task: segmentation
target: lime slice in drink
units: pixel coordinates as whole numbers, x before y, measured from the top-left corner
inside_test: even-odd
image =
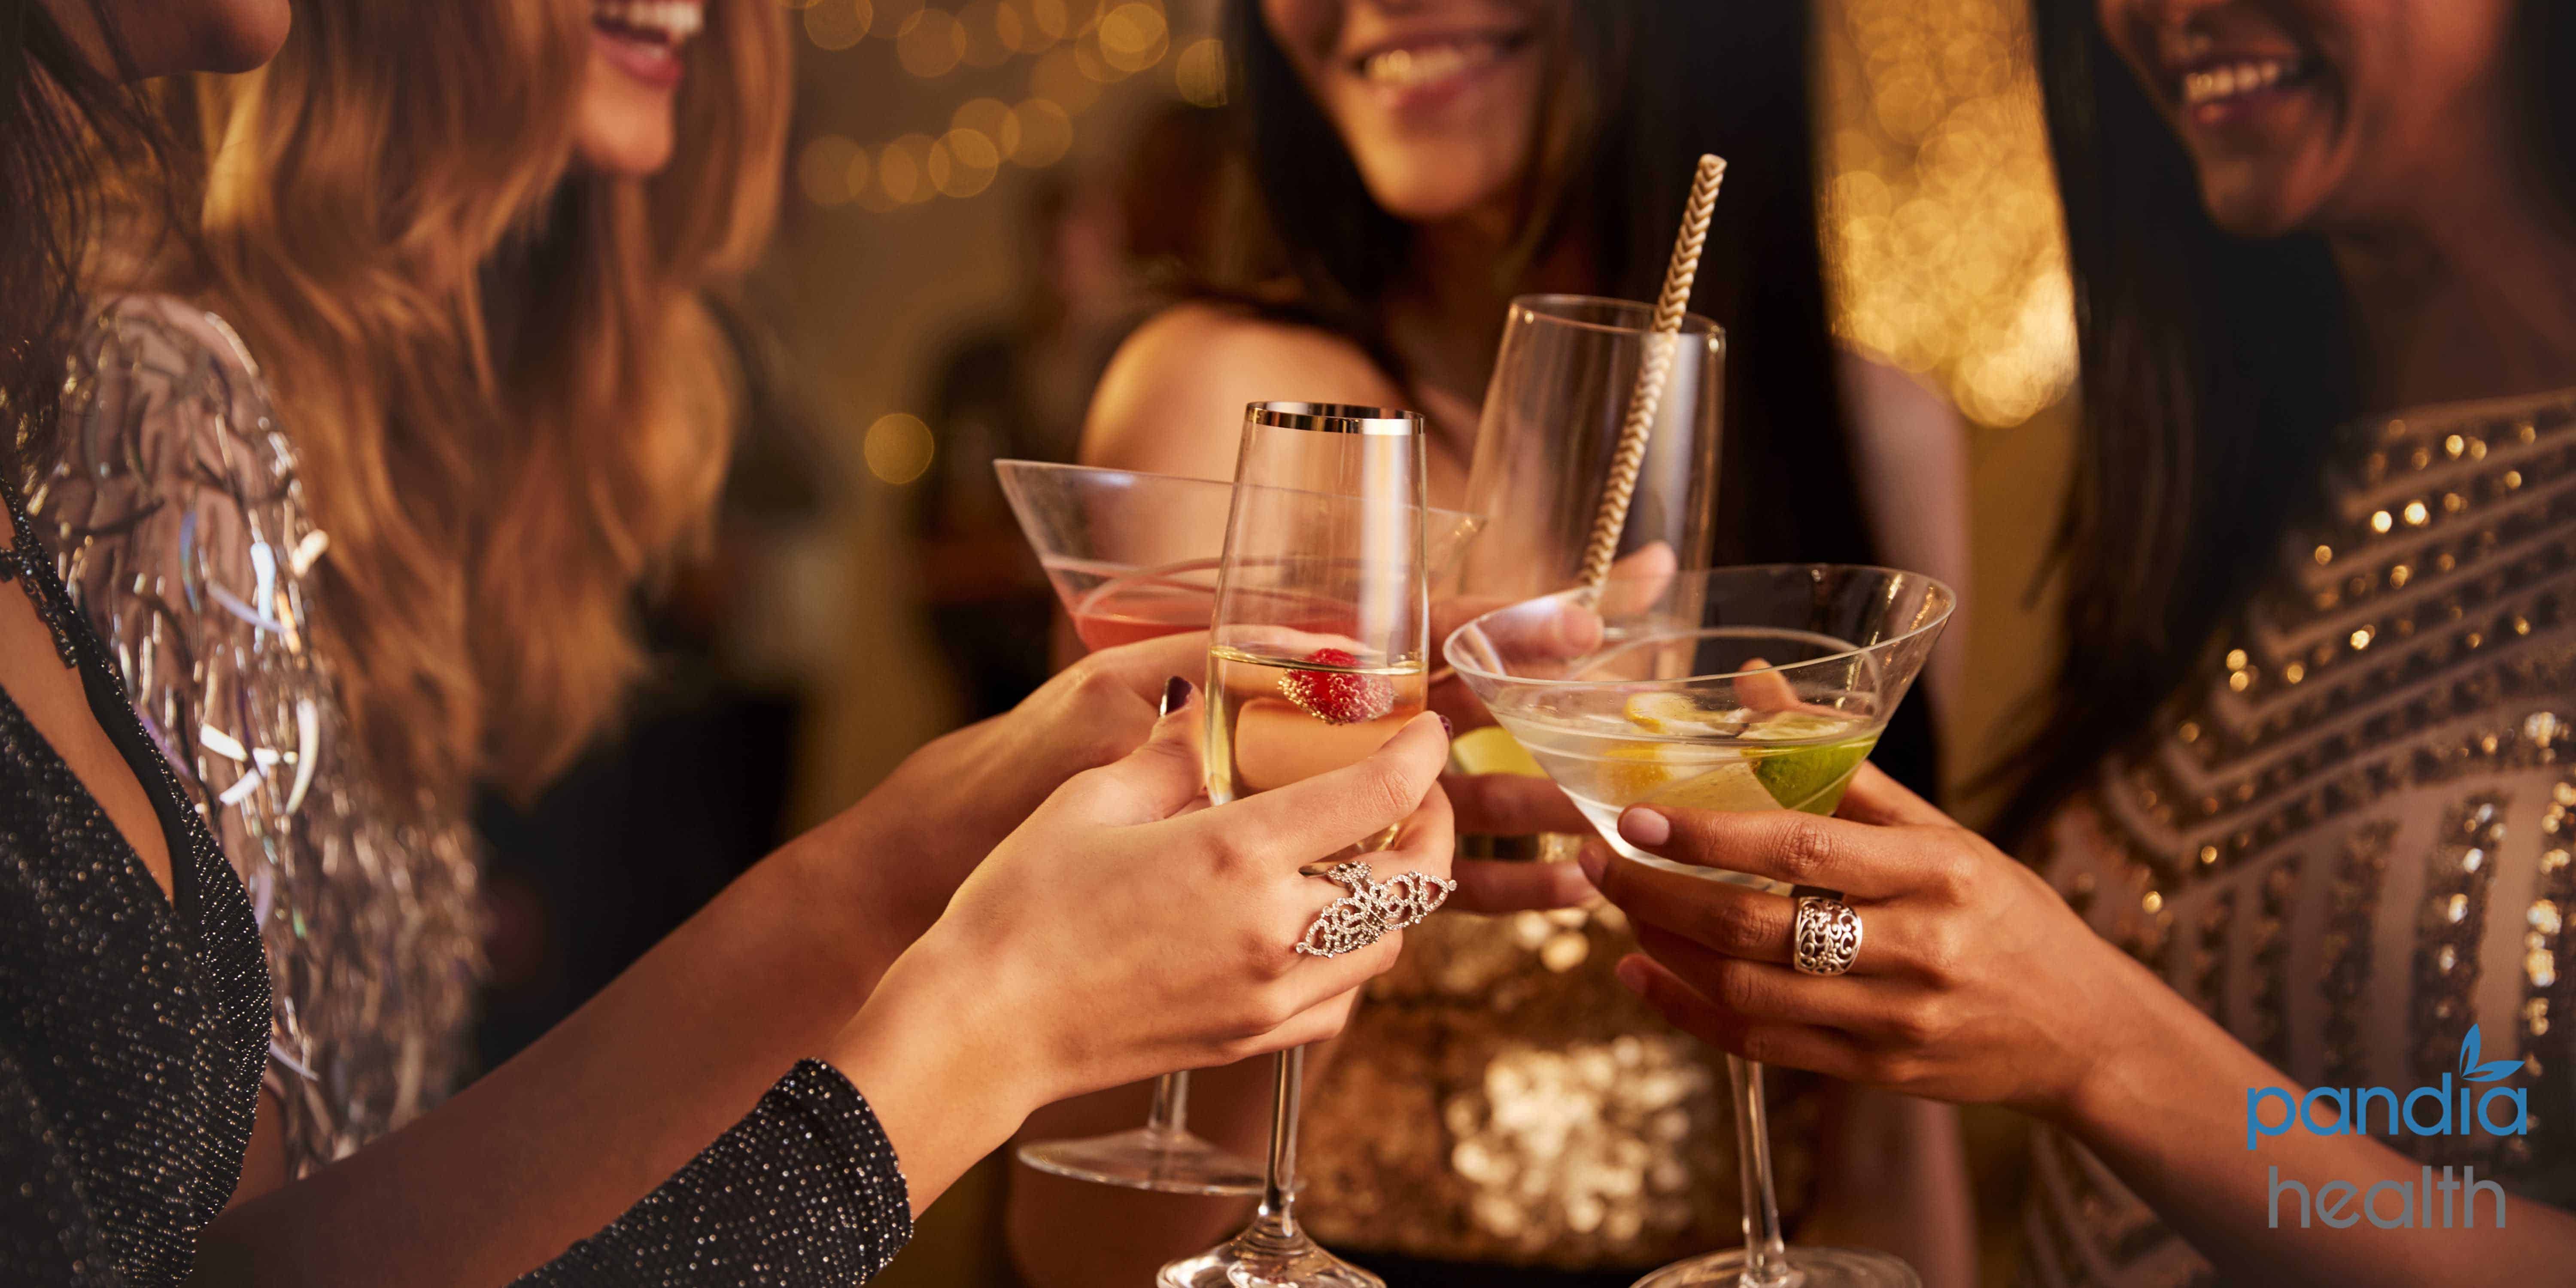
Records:
[[[1875,745],[1875,735],[1827,745],[1773,751],[1754,761],[1750,772],[1781,806],[1829,816],[1839,803],[1844,786]]]
[[[1657,691],[1633,695],[1626,701],[1624,713],[1631,723],[1648,732],[1671,735],[1733,735],[1743,728],[1745,714],[1739,709],[1717,710],[1701,706],[1685,693]]]
[[[1545,771],[1524,747],[1505,730],[1496,725],[1467,730],[1452,741],[1451,761],[1461,772],[1472,775],[1496,773],[1545,778]]]
[[[1662,788],[1644,798],[1644,802],[1656,805],[1730,812],[1745,812],[1777,809],[1779,804],[1754,767],[1742,761],[1721,762],[1711,770]]]

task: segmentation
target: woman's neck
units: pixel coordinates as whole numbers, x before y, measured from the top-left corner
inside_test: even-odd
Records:
[[[2438,209],[2404,223],[2330,233],[2328,242],[2352,302],[2362,366],[2360,391],[2370,406],[2386,409],[2517,395],[2576,386],[2576,237],[2515,182],[2510,166],[2485,167],[2480,179],[2442,193]]]
[[[1521,273],[1506,273],[1518,220],[1515,211],[1493,206],[1435,224],[1415,225],[1410,269],[1388,302],[1387,337],[1408,367],[1409,383],[1471,402],[1481,397],[1512,296],[1528,291],[1582,291],[1588,286],[1580,237],[1561,236]]]

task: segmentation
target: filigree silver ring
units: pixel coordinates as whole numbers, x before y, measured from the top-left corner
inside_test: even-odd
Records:
[[[1798,972],[1819,976],[1838,976],[1849,972],[1863,943],[1864,927],[1858,914],[1834,892],[1800,888],[1794,896],[1793,965]]]
[[[1386,933],[1414,925],[1439,908],[1456,886],[1456,881],[1431,877],[1418,871],[1409,871],[1384,880],[1373,879],[1369,864],[1353,860],[1334,865],[1324,876],[1351,891],[1324,907],[1295,948],[1296,952],[1329,958],[1370,946]]]

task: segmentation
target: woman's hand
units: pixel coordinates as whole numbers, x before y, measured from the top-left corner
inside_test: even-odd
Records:
[[[1205,807],[1194,727],[1205,715],[1196,697],[1160,721],[1149,741],[1121,762],[1073,776],[973,873],[935,926],[889,971],[877,994],[832,1046],[831,1058],[876,1104],[915,1185],[940,1184],[1001,1141],[1028,1111],[1052,1101],[1178,1069],[1212,1066],[1330,1037],[1342,1028],[1358,985],[1394,964],[1401,934],[1331,960],[1295,952],[1310,923],[1344,890],[1298,870],[1399,824],[1398,844],[1367,859],[1381,880],[1410,870],[1445,879],[1454,842],[1447,802],[1434,788],[1447,745],[1437,718],[1417,718],[1362,762],[1217,808]]]
[[[932,925],[975,866],[1071,776],[1119,760],[1134,750],[1154,726],[1159,698],[1170,677],[1204,671],[1207,635],[1195,631],[1094,653],[1069,665],[1010,711],[941,737],[917,750],[862,800],[797,843],[815,877],[837,889],[825,897],[862,915],[853,931],[881,945],[881,966]]]
[[[2144,1032],[2141,1013],[2181,1005],[2171,990],[2096,934],[2034,873],[1874,768],[1864,764],[1833,819],[1785,811],[1748,813],[1633,807],[1620,817],[1621,836],[1640,849],[1674,861],[1840,892],[1863,922],[1863,941],[1849,974],[1829,978],[1800,974],[1790,965],[1794,908],[1790,897],[1640,865],[1595,844],[1581,862],[1605,895],[1630,915],[1645,953],[1620,964],[1620,978],[1678,1025],[1738,1055],[1938,1099],[2003,1103],[2058,1121],[2073,1112],[2095,1072],[2114,1066]]]

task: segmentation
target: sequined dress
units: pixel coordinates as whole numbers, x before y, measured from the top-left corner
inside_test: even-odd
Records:
[[[1741,1215],[1726,1074],[1711,1050],[1670,1026],[1616,981],[1611,969],[1636,943],[1619,909],[1599,901],[1588,907],[1494,917],[1446,912],[1410,930],[1398,965],[1371,983],[1332,1060],[1311,1088],[1303,1129],[1301,1218],[1320,1240],[1402,1282],[1628,1284],[1648,1267],[1739,1241]],[[1774,1161],[1785,1211],[1802,1212],[1812,1192],[1814,1097],[1774,1094]]]
[[[2576,418],[2576,390],[2540,398],[2432,409],[2354,428],[2327,478],[2328,519],[2285,543],[2276,571],[2140,751],[2110,759],[2090,792],[2050,823],[2042,871],[2097,931],[2130,952],[2302,1086],[2413,1088],[2455,1075],[2472,1024],[2485,1061],[2522,1061],[2510,1084],[2529,1089],[2530,1133],[2381,1137],[2432,1167],[2469,1166],[2531,1201],[2576,1208],[2576,875]],[[2034,1143],[2035,1193],[2024,1214],[2026,1281],[2049,1287],[2155,1288],[2219,1283],[2208,1265],[2080,1145],[2045,1130]]]
[[[310,635],[315,563],[327,557],[327,539],[310,521],[288,441],[275,423],[257,365],[222,319],[174,298],[118,298],[100,313],[78,348],[62,424],[62,459],[29,502],[61,560],[63,578],[104,639],[143,720],[247,885],[276,983],[268,1085],[281,1105],[290,1171],[299,1176],[405,1123],[446,1095],[460,1074],[478,967],[472,834],[454,802],[388,800],[353,752],[328,667]]]
[[[173,894],[168,898],[84,785],[8,696],[0,692],[0,917],[11,932],[0,936],[0,1263],[9,1283],[84,1288],[158,1288],[190,1277],[198,1236],[234,1193],[252,1128],[269,1033],[270,991],[249,895],[122,692],[111,658],[41,554],[42,545],[13,492],[2,486],[15,537],[3,580],[21,582],[79,669],[92,712],[149,796],[172,850]],[[909,1197],[896,1158],[866,1100],[831,1066],[808,1059],[789,1070],[742,1120],[616,1221],[519,1281],[521,1288],[631,1288],[679,1284],[817,1288],[871,1277],[910,1237]]]

